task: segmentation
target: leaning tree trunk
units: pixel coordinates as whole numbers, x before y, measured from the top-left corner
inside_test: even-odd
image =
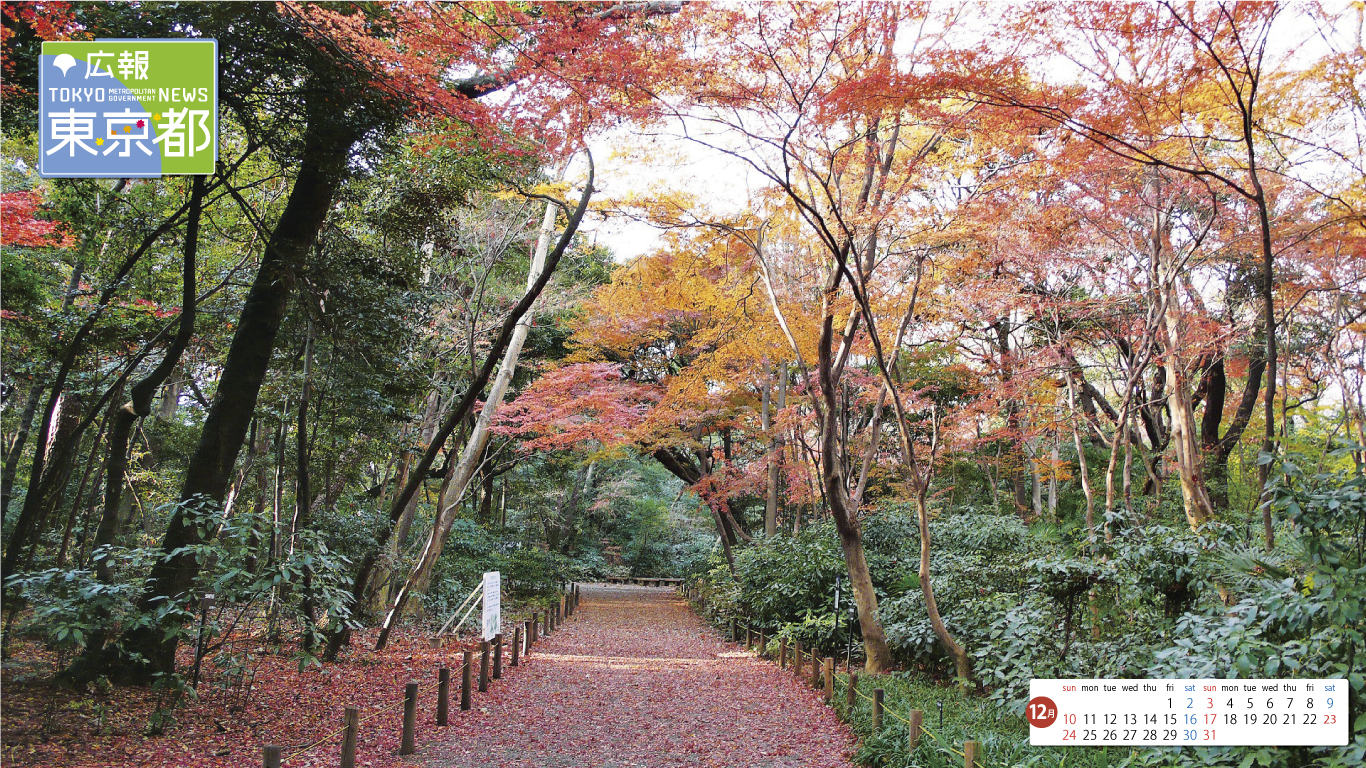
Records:
[[[119,266],[100,295],[95,307],[87,316],[63,350],[54,376],[50,384],[47,403],[39,417],[34,453],[29,474],[30,491],[26,497],[0,564],[0,579],[7,578],[15,572],[23,545],[36,530],[39,517],[43,514],[42,501],[45,494],[38,492],[38,486],[46,476],[47,447],[58,403],[64,394],[66,383],[74,369],[83,350],[85,341],[93,331],[125,279],[140,260],[160,238],[171,230],[191,205],[188,200],[155,229],[144,237],[140,244]]]
[[[20,459],[45,388],[44,379],[36,376],[32,382],[30,392],[21,415],[16,436],[6,455],[0,480],[0,517],[8,512],[15,477]]]
[[[504,352],[499,371],[463,451],[445,495],[440,501],[438,513],[418,561],[405,583],[398,590],[385,617],[375,650],[382,650],[409,597],[414,593],[425,593],[430,584],[431,575],[458,513],[459,506],[485,455],[492,421],[505,396],[516,370],[521,350],[531,327],[532,316],[529,310],[519,320]],[[545,270],[557,212],[556,204],[547,202],[527,280],[527,294],[533,290]]]
[[[128,466],[128,449],[133,427],[138,419],[150,414],[152,400],[157,389],[175,369],[193,334],[197,308],[196,289],[196,264],[199,227],[206,187],[203,176],[195,176],[191,193],[189,216],[183,252],[182,301],[178,330],[162,361],[145,377],[132,387],[130,400],[114,413],[109,431],[108,450],[105,466],[105,488],[103,508],[94,543],[95,548],[113,544],[117,535],[120,505]],[[98,578],[107,584],[112,580],[111,564],[106,557],[95,562]]]
[[[237,457],[245,439],[295,282],[321,230],[342,175],[353,137],[345,133],[315,131],[311,126],[305,130],[305,146],[297,176],[284,209],[273,230],[241,314],[195,450],[190,459],[178,505],[162,541],[162,558],[152,567],[137,608],[143,613],[152,613],[165,605],[187,599],[201,566],[191,549],[205,541],[190,509],[221,504],[227,493]],[[159,673],[173,673],[178,638],[175,617],[162,622],[140,625],[126,632],[120,645],[125,653],[139,655],[145,663],[112,667],[121,677],[144,681]],[[112,666],[116,660],[105,654],[105,663]]]
[[[1171,439],[1175,446],[1178,473],[1183,499],[1183,507],[1191,530],[1197,531],[1215,516],[1201,469],[1203,456],[1198,446],[1192,402],[1183,356],[1180,351],[1181,337],[1181,324],[1175,292],[1170,282],[1164,289],[1167,294],[1164,315],[1167,346],[1164,362],[1171,385],[1169,403],[1171,410]]]
[[[363,600],[368,583],[394,525],[401,517],[404,509],[422,484],[438,453],[455,428],[472,412],[475,402],[492,376],[494,366],[511,340],[517,325],[541,293],[577,230],[593,192],[594,167],[589,154],[589,174],[585,189],[555,247],[546,258],[545,267],[534,284],[513,307],[506,317],[484,363],[457,404],[452,408],[412,472],[409,481],[390,507],[390,526],[378,538],[370,552],[363,558],[353,579],[352,595],[357,605]],[[332,628],[324,660],[333,660],[349,640],[349,630],[344,623],[337,622]]]
[[[834,311],[829,302],[838,287],[839,276],[837,272],[827,286],[822,303],[824,312],[817,364],[821,393],[820,425],[821,435],[821,479],[827,502],[838,533],[859,618],[865,651],[867,673],[875,675],[885,672],[892,663],[891,653],[878,614],[878,602],[863,548],[860,521],[851,511],[838,445],[837,400],[838,388],[834,373],[837,364],[834,346]]]

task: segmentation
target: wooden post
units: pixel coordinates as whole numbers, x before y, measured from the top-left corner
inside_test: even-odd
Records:
[[[965,768],[977,768],[981,765],[980,760],[981,746],[979,741],[964,741],[964,764]]]
[[[494,647],[492,679],[496,680],[501,679],[503,650],[503,635],[500,633],[495,636],[493,641]]]
[[[833,703],[834,699],[834,659],[831,657],[825,657],[823,667],[824,679],[825,699],[827,703]]]
[[[748,651],[753,645],[753,637],[752,630],[748,627],[746,627],[745,632],[745,649]]]
[[[846,688],[846,707],[851,713],[856,706],[857,700],[858,673],[851,672],[848,677],[848,682]]]
[[[264,768],[280,768],[281,764],[281,751],[280,747],[273,745],[265,745],[262,749],[263,764]]]
[[[555,631],[556,627],[554,612],[548,608],[545,613],[545,620],[544,624],[545,630],[544,634],[547,636]]]
[[[738,634],[736,621],[733,618],[730,623],[730,638],[729,638],[731,642],[736,642],[738,638]]]
[[[522,628],[519,626],[515,626],[513,640],[511,648],[511,653],[510,666],[515,667],[519,666],[520,656],[520,648],[522,641]]]
[[[800,679],[802,675],[802,670],[804,662],[800,640],[794,640],[793,663],[794,676]]]
[[[490,667],[491,645],[488,641],[481,642],[481,652],[479,676],[478,691],[482,693],[487,692],[490,676]]]
[[[817,649],[813,648],[811,652],[811,669],[812,669],[810,681],[812,687],[819,690],[822,686],[820,663]]]
[[[780,669],[786,669],[787,663],[787,639],[785,638],[780,639],[779,652],[779,665]]]
[[[355,768],[358,736],[359,716],[359,711],[357,707],[346,707],[344,711],[344,731],[341,750],[340,768]]]
[[[880,688],[875,688],[873,692],[873,729],[876,734],[881,730],[883,718],[883,713],[884,689]]]
[[[558,608],[560,615],[564,618],[568,617],[569,610],[566,601],[565,596],[561,595],[559,599],[559,604]]]
[[[463,653],[462,682],[461,691],[461,711],[468,711],[471,707],[471,689],[473,658],[473,652],[466,649]]]
[[[767,638],[765,632],[761,631],[759,634],[759,645],[758,656],[761,658],[765,657],[767,648]]]
[[[438,692],[436,723],[439,726],[448,726],[448,721],[450,676],[450,670],[444,666],[439,669]]]
[[[923,721],[923,711],[918,709],[914,709],[910,711],[908,731],[908,750],[914,750],[917,746],[921,736],[922,725]]]
[[[538,638],[539,632],[539,612],[534,612],[533,617],[529,620],[530,624],[528,639],[528,651]]]
[[[399,752],[401,756],[415,753],[415,730],[416,708],[419,684],[415,682],[408,682],[405,687],[405,694],[403,715],[402,738]]]

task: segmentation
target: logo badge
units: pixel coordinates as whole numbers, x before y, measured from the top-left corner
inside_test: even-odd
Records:
[[[184,174],[213,174],[217,157],[218,122],[217,103],[217,44],[215,40],[134,40],[43,41],[40,59],[40,176],[54,178],[99,177],[142,178]]]

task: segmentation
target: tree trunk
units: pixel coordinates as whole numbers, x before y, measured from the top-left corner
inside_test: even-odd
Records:
[[[129,445],[133,428],[139,418],[147,417],[155,391],[176,367],[193,334],[197,308],[197,244],[206,185],[203,176],[195,176],[192,188],[182,267],[182,305],[177,332],[162,361],[131,389],[130,400],[114,414],[109,434],[109,445],[105,463],[105,489],[102,515],[95,536],[94,547],[113,545],[117,537],[121,499],[127,473]],[[96,564],[97,578],[106,583],[112,581],[111,564],[103,559]]]
[[[776,534],[777,522],[778,483],[777,440],[773,435],[772,420],[772,403],[771,392],[772,386],[770,365],[766,355],[762,362],[761,428],[769,443],[764,528],[765,538],[771,538]]]
[[[499,371],[464,449],[454,477],[446,496],[441,499],[431,533],[411,574],[396,595],[384,620],[375,650],[384,649],[390,633],[409,596],[414,592],[425,592],[430,581],[431,573],[448,537],[455,518],[456,508],[470,481],[487,444],[489,428],[511,382],[521,350],[531,325],[530,308],[553,272],[564,249],[577,228],[593,190],[593,173],[590,160],[589,177],[578,207],[570,217],[565,230],[552,254],[548,252],[554,229],[556,210],[553,204],[548,202],[530,270],[524,299],[530,296],[530,302],[518,303],[522,313],[516,318],[514,328],[504,347]],[[497,352],[490,351],[490,361]]]
[[[83,397],[74,393],[62,398],[55,416],[56,423],[44,473],[38,483],[30,483],[30,493],[36,495],[35,504],[36,515],[29,519],[27,530],[16,529],[5,555],[7,561],[12,560],[18,570],[29,570],[40,544],[43,531],[52,512],[60,505],[79,452],[79,440],[77,428],[81,421]],[[35,450],[41,450],[44,446],[36,445]],[[31,508],[26,498],[25,509]],[[25,553],[20,561],[19,552]]]
[[[163,558],[153,566],[137,608],[146,614],[173,602],[188,600],[201,564],[188,549],[202,543],[201,529],[186,513],[190,507],[211,507],[223,503],[274,349],[275,341],[296,280],[320,232],[344,170],[353,135],[316,131],[311,126],[305,130],[305,146],[297,176],[285,207],[272,232],[238,322],[196,449],[191,457],[177,507],[162,541]],[[140,655],[146,663],[120,666],[120,676],[148,681],[156,673],[173,673],[178,634],[174,631],[178,618],[166,622],[138,626],[125,633],[122,644],[126,652]]]
[[[48,456],[47,447],[57,406],[64,392],[65,385],[81,354],[86,338],[90,335],[125,279],[147,251],[164,235],[170,231],[192,204],[188,200],[155,229],[144,237],[139,246],[118,267],[101,293],[96,305],[63,349],[49,392],[47,404],[41,415],[34,453],[29,475],[30,490],[26,497],[0,565],[0,581],[14,573],[21,546],[15,546],[16,542],[27,541],[43,511],[41,507],[44,494],[36,492],[45,475],[45,467]]]
[[[31,427],[45,388],[42,378],[35,378],[24,408],[21,414],[16,436],[6,456],[3,471],[3,478],[0,478],[0,517],[7,513],[12,495],[17,466],[21,458]]]
[[[422,483],[440,449],[457,425],[465,420],[472,410],[476,399],[493,374],[493,366],[506,348],[522,318],[539,296],[577,230],[593,192],[594,167],[589,155],[589,174],[585,189],[558,242],[546,259],[546,265],[533,287],[526,292],[506,317],[483,365],[474,377],[460,401],[451,411],[414,469],[411,478],[390,509],[390,530],[381,535],[374,548],[361,561],[352,585],[352,595],[357,605],[363,600],[369,579],[392,528]],[[342,623],[333,626],[324,660],[333,660],[349,639],[349,631]]]
[[[1172,441],[1175,445],[1178,472],[1186,517],[1192,530],[1197,530],[1213,518],[1214,513],[1201,470],[1202,456],[1197,444],[1193,410],[1183,357],[1180,352],[1181,334],[1174,289],[1169,284],[1165,289],[1168,293],[1165,317],[1168,346],[1164,363],[1172,386],[1170,400]]]
[[[834,346],[834,313],[831,301],[840,284],[837,271],[827,284],[822,300],[823,318],[819,343],[817,368],[820,385],[818,417],[821,436],[821,478],[826,500],[838,533],[860,622],[866,657],[867,674],[881,674],[891,666],[892,657],[878,614],[878,601],[862,546],[861,526],[858,518],[850,514],[846,483],[842,473],[842,462],[838,453],[838,383],[835,377],[837,355]]]

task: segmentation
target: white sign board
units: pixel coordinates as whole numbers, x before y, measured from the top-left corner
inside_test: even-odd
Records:
[[[483,639],[489,641],[501,632],[500,600],[501,586],[500,572],[484,572],[483,577],[483,604],[482,621]]]

